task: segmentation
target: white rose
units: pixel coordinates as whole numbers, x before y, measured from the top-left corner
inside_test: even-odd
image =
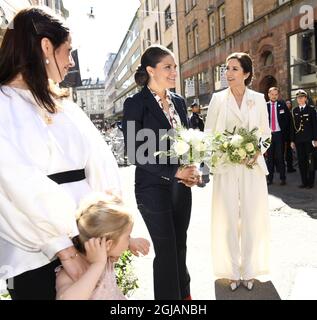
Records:
[[[254,150],[254,145],[251,143],[247,143],[245,146],[246,151],[249,152],[253,152]]]
[[[207,147],[205,143],[200,141],[201,142],[199,142],[195,144],[194,143],[194,147],[198,152],[202,152],[207,150]]]
[[[241,144],[243,140],[243,137],[240,135],[235,134],[231,139],[231,144],[235,147],[239,147]]]
[[[186,130],[181,130],[179,133],[180,136],[182,140],[189,143],[190,142],[192,137],[192,133],[193,129],[188,129],[190,130],[184,129]]]
[[[173,147],[175,151],[178,156],[184,155],[185,153],[189,151],[190,147],[189,144],[183,141],[176,141],[173,146]]]
[[[240,148],[239,150],[238,148],[238,155],[240,156],[241,160],[245,159],[247,155],[246,151],[244,149]]]

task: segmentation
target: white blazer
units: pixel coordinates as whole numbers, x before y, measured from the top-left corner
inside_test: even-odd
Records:
[[[249,113],[249,131],[256,127],[258,128],[257,134],[258,138],[264,141],[268,138],[271,138],[271,131],[269,125],[268,115],[266,102],[263,94],[257,92],[246,88],[245,94],[246,96],[244,100],[247,105]],[[214,93],[210,102],[205,125],[205,131],[213,133],[222,133],[226,130],[227,116],[229,107],[241,119],[241,113],[236,108],[232,108],[229,103],[230,87],[220,92]],[[257,162],[259,166],[263,171],[266,176],[268,172],[263,155],[267,149],[261,142],[261,155],[258,157]],[[215,173],[222,173],[227,171],[229,165],[223,165],[215,170]]]
[[[55,253],[72,245],[71,237],[78,234],[75,216],[76,209],[80,200],[90,192],[103,192],[109,190],[119,194],[121,190],[118,166],[112,153],[92,123],[79,107],[70,101],[65,100],[61,103],[62,111],[53,115],[53,123],[48,125],[43,121],[40,111],[30,91],[1,86],[0,91],[0,245],[0,278],[6,279],[22,273],[29,270],[38,268],[48,263],[55,258]],[[58,185],[46,176],[50,174],[85,168],[86,179],[80,181]]]

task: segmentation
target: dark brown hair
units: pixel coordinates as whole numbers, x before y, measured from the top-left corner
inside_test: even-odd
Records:
[[[136,84],[140,86],[144,86],[148,84],[149,80],[149,75],[146,69],[146,67],[150,66],[154,68],[155,68],[158,63],[166,56],[170,55],[173,56],[173,54],[170,50],[163,46],[159,45],[152,45],[146,49],[141,58],[141,63],[138,67],[134,76]]]
[[[12,27],[6,30],[0,50],[0,85],[5,85],[11,82],[18,74],[22,75],[23,79],[27,85],[38,104],[51,113],[56,113],[56,107],[53,98],[62,97],[50,87],[43,54],[41,46],[41,40],[45,37],[51,41],[54,48],[54,57],[57,68],[59,67],[56,62],[55,53],[56,49],[68,39],[69,33],[69,29],[56,17],[51,12],[38,7],[32,7],[22,10],[15,16],[12,23]]]
[[[271,91],[275,91],[276,90],[279,94],[280,90],[278,87],[270,87],[268,91],[269,94]]]
[[[229,60],[233,59],[237,59],[239,62],[245,74],[248,73],[250,73],[249,77],[246,79],[245,80],[245,85],[247,86],[251,84],[253,79],[254,72],[252,59],[251,58],[249,54],[242,52],[236,52],[231,54],[227,57],[226,62],[228,63]]]

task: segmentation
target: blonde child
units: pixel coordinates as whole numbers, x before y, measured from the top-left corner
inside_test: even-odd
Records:
[[[99,197],[98,200],[90,201],[80,207],[77,217],[77,222],[79,235],[73,239],[74,245],[79,252],[70,258],[74,259],[79,255],[86,260],[88,267],[86,271],[77,281],[73,281],[66,272],[62,269],[57,270],[56,281],[56,299],[61,300],[122,300],[126,299],[116,284],[116,280],[113,263],[118,260],[122,253],[129,248],[137,257],[141,252],[144,256],[148,253],[150,244],[146,239],[140,238],[129,238],[133,227],[133,221],[131,216],[127,210],[119,203],[117,199],[112,198]]]

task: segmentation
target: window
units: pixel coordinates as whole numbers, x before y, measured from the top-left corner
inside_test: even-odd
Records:
[[[185,90],[185,97],[187,98],[195,96],[195,76],[191,77],[184,80]]]
[[[225,75],[226,66],[224,65],[219,65],[214,68],[214,87],[215,91],[220,90],[227,87],[227,83]]]
[[[140,48],[138,48],[134,53],[132,56],[131,60],[131,64],[132,66],[135,62],[140,56]]]
[[[154,10],[158,5],[158,0],[152,0],[152,10]]]
[[[304,88],[309,89],[315,96],[315,102],[317,98],[317,79],[316,52],[316,39],[315,34],[316,30],[308,30],[289,36],[289,50],[290,54],[289,58],[290,70],[291,86],[291,90],[295,90],[299,88]]]
[[[245,25],[249,24],[250,23],[254,20],[253,9],[253,0],[244,0],[244,21]]]
[[[191,9],[191,0],[184,0],[185,2],[185,12],[188,13]]]
[[[157,42],[159,39],[158,24],[156,21],[155,26],[155,41]]]
[[[226,35],[226,31],[225,14],[225,5],[222,5],[219,9],[219,13],[220,29],[220,38],[223,39],[224,39]]]
[[[191,56],[191,34],[189,31],[186,36],[187,40],[187,55],[189,59]]]
[[[198,74],[198,85],[199,95],[207,94],[210,90],[209,89],[209,83],[210,79],[209,78],[209,72],[207,71],[205,71]]]
[[[147,31],[147,45],[150,46],[151,44],[151,32],[149,28]]]
[[[165,11],[165,30],[166,30],[171,26],[172,26],[174,21],[172,19],[171,12],[171,8],[169,5]]]
[[[272,66],[274,62],[274,58],[272,52],[270,51],[266,51],[262,54],[263,64],[265,66]]]
[[[199,52],[199,39],[198,26],[195,26],[193,31],[194,33],[194,46],[195,54],[198,54]]]
[[[149,0],[146,0],[145,3],[145,12],[146,16],[149,16]]]
[[[210,15],[209,16],[209,22],[210,38],[210,44],[213,45],[216,41],[216,28],[215,15],[214,13]]]

